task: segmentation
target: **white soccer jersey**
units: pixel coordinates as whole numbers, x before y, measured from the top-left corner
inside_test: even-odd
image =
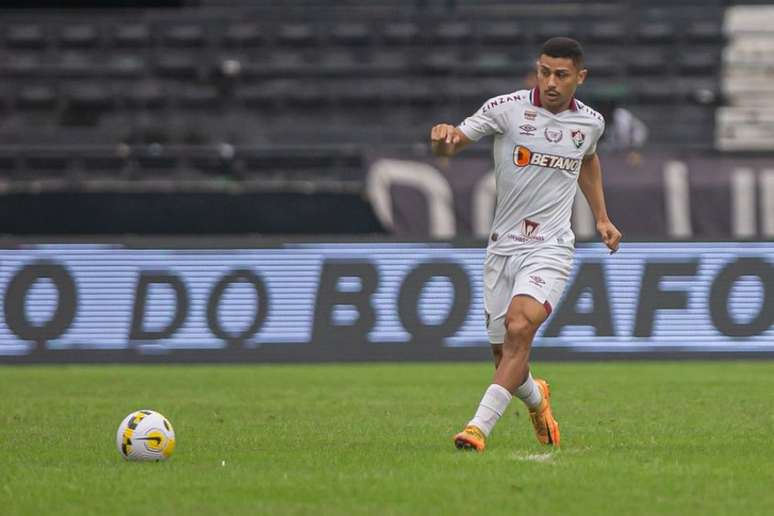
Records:
[[[535,88],[498,96],[489,100],[473,115],[463,121],[458,128],[471,140],[476,141],[487,135],[494,135],[493,151],[495,167],[497,203],[488,246],[488,252],[501,255],[511,255],[527,247],[545,243],[574,244],[574,235],[571,229],[571,216],[582,159],[596,151],[596,145],[604,130],[604,119],[600,114],[573,98],[569,109],[555,115],[541,106],[539,90]]]

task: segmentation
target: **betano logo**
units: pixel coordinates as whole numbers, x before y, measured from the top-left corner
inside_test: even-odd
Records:
[[[579,172],[582,160],[550,154],[534,152],[523,146],[518,145],[514,147],[513,158],[514,164],[521,167],[532,165],[549,168],[561,169],[570,172]]]

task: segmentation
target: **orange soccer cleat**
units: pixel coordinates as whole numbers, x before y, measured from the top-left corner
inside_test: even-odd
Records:
[[[534,427],[537,439],[541,444],[550,445],[558,448],[560,445],[560,436],[559,425],[553,416],[550,403],[550,392],[549,385],[544,379],[534,379],[543,394],[543,400],[539,408],[529,411],[531,421]]]
[[[454,436],[454,443],[457,448],[463,450],[469,450],[473,449],[479,452],[483,452],[486,445],[486,437],[478,427],[469,424],[463,431]]]

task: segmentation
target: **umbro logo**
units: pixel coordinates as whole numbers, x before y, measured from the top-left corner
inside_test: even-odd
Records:
[[[519,126],[520,132],[519,134],[522,135],[534,136],[534,134],[537,129],[536,127],[529,124],[523,124]]]

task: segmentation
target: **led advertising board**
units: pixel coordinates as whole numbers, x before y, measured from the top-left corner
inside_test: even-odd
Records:
[[[198,248],[178,246],[163,248],[155,247],[111,243],[89,244],[14,244],[0,250],[0,294],[4,303],[0,330],[0,362],[191,361],[450,360],[488,357],[481,283],[484,248],[445,243],[279,243],[275,245]],[[689,353],[771,353],[774,358],[774,243],[627,243],[613,256],[600,244],[578,244],[573,271],[562,300],[536,337],[535,355],[552,351],[570,356]]]

